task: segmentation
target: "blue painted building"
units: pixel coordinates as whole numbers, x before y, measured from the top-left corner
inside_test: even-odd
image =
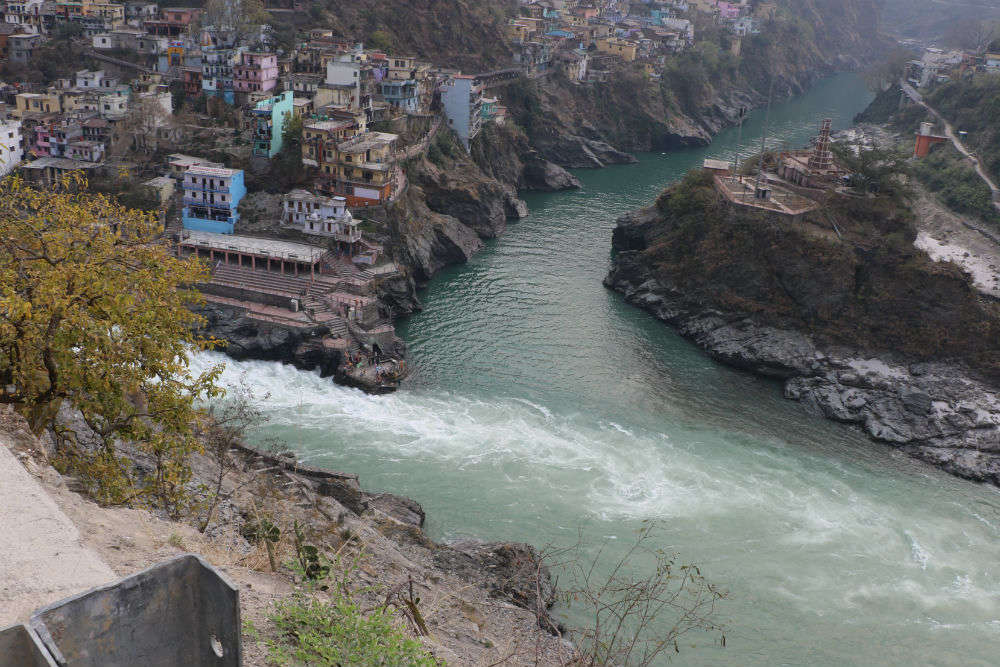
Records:
[[[413,79],[407,79],[405,80],[386,80],[381,83],[381,93],[386,102],[394,107],[404,111],[414,113],[419,110],[419,83]]]
[[[283,135],[286,123],[292,117],[293,109],[293,91],[286,91],[278,95],[258,102],[251,111],[253,119],[254,144],[252,151],[253,155],[259,157],[273,158],[281,149],[283,145]]]
[[[441,98],[449,126],[456,134],[468,151],[471,142],[480,131],[482,123],[481,109],[483,101],[482,87],[475,77],[470,75],[455,75],[441,88]]]
[[[244,182],[244,174],[242,170],[195,165],[189,168],[185,173],[182,181],[183,195],[183,207],[182,220],[184,229],[226,234],[233,234],[235,223],[239,220],[238,204],[246,193]]]

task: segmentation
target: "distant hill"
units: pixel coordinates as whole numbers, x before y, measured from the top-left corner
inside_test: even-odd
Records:
[[[1000,21],[1000,0],[883,0],[883,23],[887,31],[897,37],[921,40],[927,42],[947,42],[961,26],[965,22],[985,20],[993,20]]]

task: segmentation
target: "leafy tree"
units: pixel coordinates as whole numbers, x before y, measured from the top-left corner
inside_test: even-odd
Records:
[[[387,51],[391,50],[394,43],[392,35],[384,30],[375,30],[369,35],[368,44],[371,48],[378,50]]]
[[[269,23],[269,14],[265,8],[262,0],[208,0],[200,20],[200,25],[205,27],[210,26],[214,27],[219,34],[238,45],[244,43],[255,33],[258,26]]]
[[[267,191],[285,192],[302,184],[306,179],[306,170],[302,162],[303,119],[299,116],[293,116],[286,123],[282,133],[282,148],[273,158],[268,174],[267,181],[264,187]]]
[[[163,230],[155,215],[127,209],[105,195],[88,192],[83,178],[65,178],[53,192],[35,189],[16,177],[0,181],[0,403],[15,405],[36,433],[51,427],[57,436],[60,463],[80,475],[99,499],[108,502],[149,501],[176,513],[181,512],[189,473],[187,455],[200,447],[194,437],[197,399],[219,395],[214,383],[221,366],[195,376],[188,368],[189,352],[213,345],[192,332],[201,319],[186,308],[201,298],[189,287],[206,279],[206,269],[197,259],[177,259],[158,238]],[[148,463],[142,479],[136,479],[134,467],[115,450],[117,441],[134,443]],[[71,427],[57,417],[62,406],[75,410],[87,428]]]
[[[904,156],[876,147],[869,149],[860,148],[856,151],[851,147],[832,143],[831,147],[839,163],[850,172],[849,183],[854,189],[864,193],[882,195],[898,201],[905,199],[910,193],[905,179],[911,172]]]

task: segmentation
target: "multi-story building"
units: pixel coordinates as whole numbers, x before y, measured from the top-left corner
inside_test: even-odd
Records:
[[[221,96],[227,103],[234,104],[234,83],[233,72],[234,62],[238,55],[234,49],[226,48],[208,48],[202,50],[202,91],[209,96]]]
[[[202,68],[198,67],[186,67],[181,68],[182,84],[185,94],[192,96],[200,95],[202,91],[202,76],[203,78]]]
[[[176,37],[185,32],[200,14],[202,10],[197,8],[179,8],[172,7],[163,9],[160,18],[143,21],[143,27],[149,34],[159,36]]]
[[[277,56],[271,53],[251,52],[242,52],[232,70],[234,92],[240,93],[254,93],[267,92],[277,88],[278,74]]]
[[[398,136],[394,134],[375,132],[367,132],[337,145],[337,173],[332,194],[345,197],[349,207],[363,207],[381,204],[390,200],[393,196],[398,173],[398,169],[394,155]]]
[[[37,34],[43,32],[41,13],[44,0],[13,0],[6,3],[6,10],[4,14],[4,22],[22,28],[24,33]]]
[[[428,63],[420,61],[413,57],[390,56],[388,59],[387,73],[386,78],[394,81],[410,79],[420,80],[426,77],[430,67]]]
[[[45,93],[21,93],[15,96],[15,101],[16,107],[13,114],[21,118],[28,114],[55,113],[60,113],[62,110],[61,98],[58,92],[50,91]]]
[[[90,162],[99,162],[103,159],[105,151],[104,144],[96,141],[78,140],[68,144],[66,151],[66,157],[73,159]]]
[[[379,249],[364,241],[358,220],[353,217],[348,208],[346,198],[339,196],[327,197],[313,194],[304,190],[294,190],[282,197],[283,212],[282,225],[299,231],[306,234],[334,239],[337,252],[360,262],[364,258],[359,255],[370,257],[370,263],[374,262]]]
[[[250,112],[251,116],[251,127],[253,134],[253,155],[259,157],[272,158],[281,150],[283,143],[283,136],[286,123],[293,115],[293,92],[285,91],[277,96],[258,102]]]
[[[478,134],[482,125],[482,117],[481,110],[483,97],[482,92],[482,86],[475,76],[468,75],[455,75],[442,86],[441,93],[442,102],[449,126],[456,134],[468,151],[471,142]]]
[[[74,123],[62,123],[54,127],[49,138],[49,155],[53,157],[69,157],[69,145],[78,140],[82,140],[82,128],[80,124]]]
[[[296,98],[300,98],[313,99],[316,94],[319,87],[323,80],[323,76],[319,74],[307,73],[297,73],[291,75],[290,80],[286,80],[286,90],[291,90]]]
[[[406,80],[383,80],[380,85],[381,93],[385,101],[391,106],[401,111],[415,113],[419,111],[420,105],[420,83],[414,79]]]
[[[9,119],[0,122],[0,176],[5,176],[9,173],[21,162],[23,155],[21,128],[20,121]]]
[[[75,73],[75,84],[77,88],[86,89],[97,89],[102,88],[102,83],[105,77],[103,70],[92,71],[90,70],[82,70]]]
[[[334,120],[313,121],[305,124],[303,130],[302,153],[302,160],[304,165],[315,167],[318,175],[316,185],[318,191],[333,192],[337,174],[337,146],[348,138],[355,136],[357,125],[350,120]]]
[[[127,115],[129,108],[130,95],[127,85],[109,92],[100,96],[98,103],[98,111],[101,117],[112,121],[119,120]]]
[[[226,234],[232,234],[239,217],[238,206],[246,191],[244,184],[244,174],[242,170],[205,166],[192,166],[186,172],[181,183],[183,191],[183,205],[182,220],[184,229]]]
[[[346,54],[328,62],[326,68],[326,88],[336,90],[342,90],[349,101],[348,106],[355,108],[361,107],[362,93],[362,81],[365,77],[362,62],[353,58],[351,54]]]
[[[94,117],[86,120],[81,123],[83,140],[107,143],[110,139],[110,123],[105,119],[98,117]]]
[[[41,35],[35,34],[14,34],[8,36],[8,46],[9,58],[11,62],[26,64],[30,61],[34,53],[35,49],[43,43],[45,38]]]

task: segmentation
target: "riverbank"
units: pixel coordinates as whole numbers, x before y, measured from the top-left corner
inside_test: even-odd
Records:
[[[244,625],[244,666],[265,667],[268,663],[266,641],[281,641],[272,618],[277,605],[304,591],[303,581],[294,569],[296,525],[307,543],[317,546],[331,568],[330,580],[342,581],[354,594],[357,603],[375,608],[402,585],[418,598],[417,607],[429,633],[419,638],[426,650],[451,665],[484,665],[499,661],[515,665],[563,665],[575,654],[572,646],[539,628],[538,609],[544,616],[555,595],[549,575],[532,546],[514,543],[465,541],[450,545],[436,543],[423,534],[424,511],[415,501],[391,494],[365,492],[356,476],[298,465],[294,456],[240,447],[226,455],[219,503],[203,531],[198,526],[203,516],[177,521],[138,508],[102,507],[77,492],[75,480],[61,475],[50,466],[47,446],[29,434],[14,414],[4,413],[0,425],[0,455],[31,472],[43,503],[66,524],[61,530],[87,560],[79,559],[85,569],[65,578],[59,552],[39,548],[31,565],[34,576],[27,582],[23,562],[12,561],[23,569],[0,572],[0,590],[29,593],[20,606],[6,610],[9,622],[22,621],[31,609],[156,564],[181,553],[196,552],[218,568],[238,588]],[[214,489],[219,479],[219,462],[206,454],[195,456],[192,488]],[[262,515],[279,528],[281,537],[272,544],[278,569],[272,570],[265,545],[247,540]],[[317,590],[312,595],[321,602],[326,594]],[[0,521],[22,519],[7,513]]]
[[[994,334],[999,322],[996,301],[978,296],[968,277],[912,248],[919,244],[920,210],[914,222],[905,207],[876,199],[856,201],[839,196],[824,196],[818,213],[793,221],[774,214],[752,214],[718,199],[709,177],[691,175],[662,194],[656,204],[619,218],[613,237],[614,261],[604,284],[670,325],[719,362],[784,382],[784,395],[829,419],[860,426],[870,437],[967,479],[1000,485],[1000,419]]]

